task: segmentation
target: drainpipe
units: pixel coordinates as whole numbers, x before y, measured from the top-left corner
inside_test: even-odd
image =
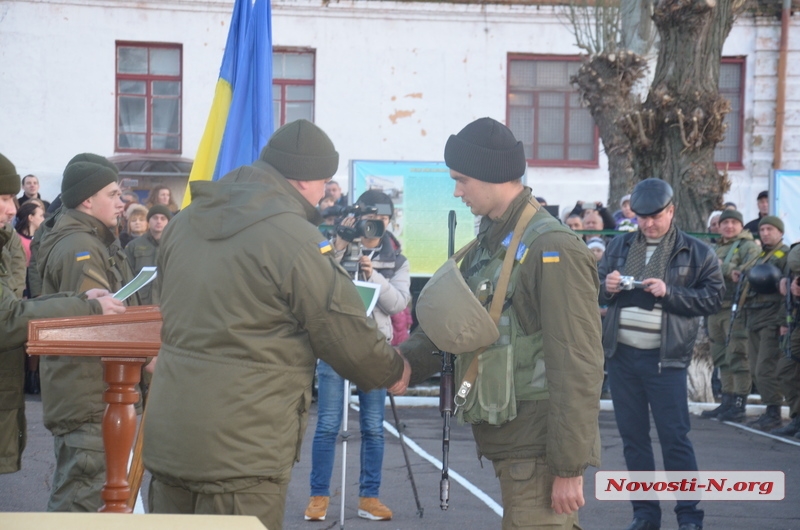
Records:
[[[788,39],[789,31],[791,0],[783,0],[782,4],[781,21],[781,29],[780,44],[778,66],[778,80],[776,102],[775,134],[774,141],[773,169],[781,169],[782,163],[783,138],[785,115],[786,85],[788,44]]]

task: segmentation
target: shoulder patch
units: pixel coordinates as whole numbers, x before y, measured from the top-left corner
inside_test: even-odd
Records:
[[[75,254],[75,257],[76,261],[80,261],[89,260],[90,258],[90,253],[87,251],[82,251],[84,252],[79,252]]]
[[[329,241],[326,240],[319,243],[318,246],[320,250],[320,252],[324,254],[325,253],[332,252],[332,247]]]
[[[786,255],[784,251],[780,250],[777,250],[774,254],[775,257],[779,259],[785,256]]]
[[[559,252],[555,251],[547,251],[542,253],[542,263],[556,263],[560,262],[560,256]]]

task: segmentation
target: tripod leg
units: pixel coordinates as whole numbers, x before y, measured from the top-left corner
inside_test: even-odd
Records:
[[[424,511],[420,501],[407,450],[404,440],[404,433],[403,435],[404,426],[401,426],[399,419],[393,394],[388,393],[391,407],[403,454],[408,472],[408,476],[410,480],[415,501],[417,508],[417,513],[422,519]]]
[[[340,515],[340,528],[344,530],[345,510],[345,499],[346,477],[347,443],[348,433],[347,435],[350,388],[350,381],[344,378],[344,393],[343,404],[342,427],[342,471],[341,492]]]

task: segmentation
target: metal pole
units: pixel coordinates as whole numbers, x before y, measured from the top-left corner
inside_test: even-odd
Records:
[[[346,477],[347,444],[347,440],[349,435],[347,431],[348,423],[348,418],[350,391],[350,381],[344,378],[344,389],[343,410],[341,436],[342,438],[342,466],[341,489],[340,518],[340,529],[345,529],[345,499]]]
[[[403,454],[408,472],[408,476],[410,480],[415,501],[417,508],[417,513],[421,519],[423,516],[424,510],[421,505],[411,466],[404,440],[404,436],[403,432],[406,427],[400,423],[393,394],[387,393],[390,400],[390,403]]]

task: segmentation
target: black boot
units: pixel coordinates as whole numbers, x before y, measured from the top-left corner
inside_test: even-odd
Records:
[[[25,374],[24,391],[25,394],[33,394],[33,380],[34,372],[26,370]]]
[[[729,409],[720,414],[715,418],[719,421],[725,421],[740,422],[745,418],[745,414],[747,397],[746,395],[734,395],[732,397],[732,401]]]
[[[748,423],[749,427],[767,432],[781,426],[780,405],[767,405],[766,412],[753,422]]]
[[[770,431],[770,434],[790,437],[794,436],[800,432],[800,415],[796,415],[786,426],[776,428]]]
[[[703,411],[701,413],[701,418],[716,418],[721,414],[729,409],[733,400],[733,394],[727,393],[722,394],[721,404],[717,407],[715,409]]]

